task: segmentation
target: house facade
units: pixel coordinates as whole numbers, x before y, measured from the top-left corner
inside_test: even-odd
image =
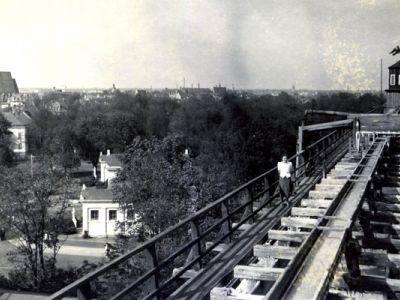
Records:
[[[32,123],[32,119],[28,114],[24,112],[18,113],[12,113],[6,112],[2,114],[11,124],[10,131],[12,134],[11,140],[12,144],[12,149],[15,154],[20,158],[25,158],[27,154],[28,150],[28,125]]]

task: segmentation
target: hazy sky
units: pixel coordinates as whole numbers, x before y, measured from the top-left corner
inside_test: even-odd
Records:
[[[173,87],[182,85],[182,78],[186,77],[186,87],[199,82],[203,86],[213,86],[219,82],[230,87],[234,84],[240,88],[290,88],[294,84],[299,88],[322,89],[342,88],[361,89],[367,88],[379,89],[380,58],[384,58],[384,74],[388,73],[387,66],[395,62],[400,56],[393,57],[387,53],[400,42],[400,1],[394,0],[222,0],[36,0],[0,0],[0,33],[1,41],[0,70],[11,71],[20,87],[109,87],[114,83],[119,87]],[[384,87],[388,87],[385,76]]]

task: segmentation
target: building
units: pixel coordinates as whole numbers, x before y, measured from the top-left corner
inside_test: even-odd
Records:
[[[227,93],[227,88],[223,86],[222,87],[220,83],[219,85],[214,87],[213,90],[213,95],[215,99],[219,99],[219,100],[223,98]]]
[[[389,88],[385,90],[386,94],[386,100],[385,111],[387,112],[396,108],[400,107],[400,61],[399,61],[394,64],[390,66],[389,67]]]
[[[89,187],[83,185],[80,197],[80,201],[82,205],[82,233],[86,232],[90,236],[113,236],[118,230],[116,226],[118,221],[121,222],[125,220],[123,212],[120,212],[118,203],[114,203],[111,189],[107,188]]]
[[[129,230],[136,229],[135,225],[138,217],[131,211],[124,211],[119,208],[119,204],[114,202],[111,188],[112,184],[112,179],[114,179],[117,173],[122,167],[119,154],[111,154],[108,149],[106,155],[100,154],[99,162],[100,166],[100,181],[105,185],[99,186],[87,187],[83,185],[79,201],[82,206],[82,234],[87,234],[90,236],[113,236],[116,234],[122,234]],[[72,214],[72,218],[75,224],[77,224],[76,210],[73,207]],[[125,226],[116,226],[121,223]]]
[[[19,90],[15,79],[13,78],[12,77],[10,72],[1,72],[0,70],[0,94],[10,94],[19,93]]]
[[[120,160],[120,158],[121,154],[111,154],[109,149],[108,151],[107,149],[107,153],[105,156],[101,151],[99,159],[100,169],[100,181],[103,182],[108,182],[112,180],[116,175],[118,170],[122,169],[122,164]]]
[[[32,119],[26,112],[16,113],[4,112],[3,114],[6,119],[11,123],[10,131],[12,134],[12,149],[15,154],[20,158],[25,158],[28,151],[28,126],[32,123]]]

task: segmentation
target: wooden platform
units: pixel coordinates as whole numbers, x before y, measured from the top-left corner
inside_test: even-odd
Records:
[[[305,178],[300,185],[300,189],[296,190],[296,195],[291,200],[291,205],[287,207],[283,207],[279,204],[266,213],[247,230],[243,232],[239,238],[230,244],[226,251],[222,252],[214,258],[212,263],[210,263],[195,276],[184,284],[173,293],[169,299],[202,299],[208,295],[212,288],[218,285],[220,281],[228,276],[232,276],[234,268],[245,257],[252,252],[254,245],[266,237],[270,229],[280,222],[280,217],[290,212],[292,206],[299,202],[308,192],[321,178],[320,176]]]

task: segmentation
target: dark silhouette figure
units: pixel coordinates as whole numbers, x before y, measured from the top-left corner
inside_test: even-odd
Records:
[[[396,47],[388,54],[392,54],[393,56],[399,54],[400,52],[400,47],[398,46]]]

